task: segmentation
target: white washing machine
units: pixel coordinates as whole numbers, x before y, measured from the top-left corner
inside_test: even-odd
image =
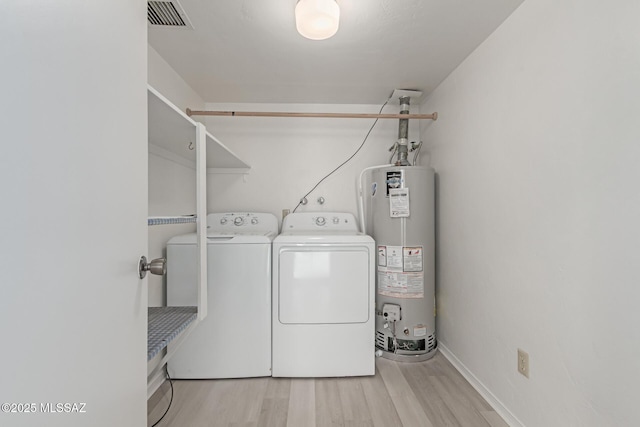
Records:
[[[375,252],[373,239],[359,232],[355,217],[348,213],[324,213],[293,213],[284,218],[281,234],[273,241],[273,261],[272,376],[277,377],[336,377],[374,375],[375,295]]]
[[[169,362],[170,374],[177,379],[237,378],[271,376],[271,244],[278,231],[277,217],[267,213],[212,213],[207,216],[208,228],[207,238],[208,264],[207,296],[208,314],[179,347]],[[197,300],[196,279],[196,265],[197,257],[196,234],[175,236],[167,243],[167,302],[169,306],[196,305]]]

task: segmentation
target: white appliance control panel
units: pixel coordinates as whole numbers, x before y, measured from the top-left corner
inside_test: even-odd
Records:
[[[233,213],[211,213],[207,215],[208,232],[223,232],[234,233],[241,232],[245,233],[258,232],[273,232],[277,233],[278,229],[277,219],[272,213],[253,213],[235,212]]]
[[[352,213],[337,212],[305,212],[301,213],[292,213],[286,216],[283,221],[282,232],[291,231],[341,231],[358,232],[358,226],[355,218]]]

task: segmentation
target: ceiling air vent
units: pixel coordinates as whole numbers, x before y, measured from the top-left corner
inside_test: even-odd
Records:
[[[148,1],[148,21],[151,26],[179,27],[192,29],[194,28],[178,0],[155,0],[153,1]]]

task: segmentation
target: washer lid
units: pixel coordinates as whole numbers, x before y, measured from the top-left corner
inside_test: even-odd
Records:
[[[226,233],[212,232],[207,235],[207,244],[270,244],[277,234],[274,232],[262,231],[264,232],[244,233]],[[196,233],[191,233],[189,234],[179,235],[172,238],[168,241],[167,245],[195,245],[197,241]]]
[[[246,244],[247,243],[270,243],[277,236],[277,232],[267,231],[256,231],[250,232],[239,232],[235,233],[223,232],[209,232],[207,235],[208,244],[219,243]]]

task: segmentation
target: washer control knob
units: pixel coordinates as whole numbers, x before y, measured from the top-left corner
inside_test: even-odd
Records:
[[[220,220],[220,225],[221,223],[223,225],[227,223],[227,219],[225,218],[223,218]]]
[[[320,217],[316,218],[316,225],[320,226],[324,226],[326,223],[326,219],[323,217]]]
[[[236,217],[234,220],[234,225],[239,226],[243,225],[244,223],[244,218],[242,217]]]
[[[257,218],[252,218],[251,220],[251,224],[255,225],[259,223],[257,222],[259,222]]]
[[[333,217],[332,221],[333,221],[334,224],[339,224],[340,219],[337,217]]]

